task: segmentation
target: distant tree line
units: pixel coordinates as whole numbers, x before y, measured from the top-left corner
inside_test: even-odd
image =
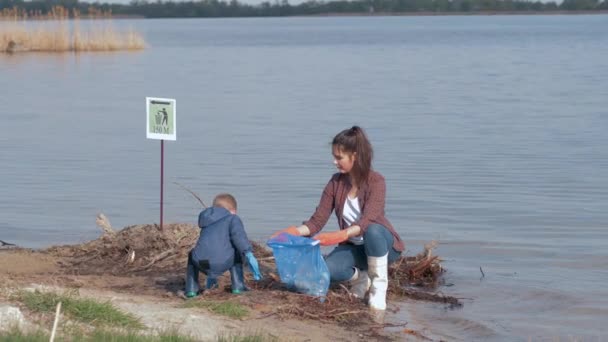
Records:
[[[31,13],[45,14],[58,5],[71,11],[76,10],[83,14],[92,13],[110,13],[115,16],[140,16],[148,18],[175,17],[239,17],[341,14],[398,13],[432,12],[437,13],[463,12],[467,13],[486,12],[598,11],[608,10],[608,0],[564,0],[560,3],[518,0],[359,0],[347,1],[343,0],[323,1],[310,0],[293,6],[286,0],[270,2],[266,1],[258,5],[245,4],[234,0],[225,1],[215,0],[185,1],[159,1],[133,0],[129,5],[102,3],[96,2],[92,3],[75,0],[0,0],[0,12],[4,9],[17,9]]]

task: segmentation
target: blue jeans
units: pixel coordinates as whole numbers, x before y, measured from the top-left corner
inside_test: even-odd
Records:
[[[210,269],[201,269],[197,263],[193,260],[192,255],[192,251],[188,255],[187,269],[186,273],[185,288],[185,292],[199,292],[200,290],[199,275],[201,272],[207,275],[207,277],[218,277],[231,268],[236,265],[240,265],[242,268],[242,259],[239,253],[235,253],[234,261],[234,265],[228,265],[228,267],[222,270]]]
[[[194,292],[198,293],[200,289],[199,280],[199,274],[201,271],[197,264],[193,260],[192,255],[192,251],[188,255],[187,269],[186,276],[185,293]]]
[[[390,231],[384,226],[377,224],[370,224],[364,234],[364,245],[355,245],[347,244],[338,246],[327,256],[325,260],[330,272],[330,280],[333,282],[341,282],[346,281],[352,278],[354,274],[354,267],[363,270],[368,270],[367,260],[367,256],[378,257],[388,254],[388,260],[389,264],[398,259],[401,254],[392,247],[394,238]]]

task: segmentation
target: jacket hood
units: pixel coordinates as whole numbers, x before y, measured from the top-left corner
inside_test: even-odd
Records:
[[[199,217],[198,224],[200,228],[204,228],[214,223],[223,219],[228,216],[232,215],[227,209],[220,207],[210,207],[200,212]]]

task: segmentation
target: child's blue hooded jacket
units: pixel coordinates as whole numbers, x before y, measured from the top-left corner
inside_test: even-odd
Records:
[[[207,260],[209,264],[209,268],[208,275],[215,276],[219,276],[234,265],[235,261],[235,253],[239,254],[239,259],[247,252],[253,250],[245,231],[241,219],[224,208],[220,207],[211,207],[202,211],[199,215],[198,225],[202,229],[199,238],[192,252],[193,260],[198,266],[199,262]]]

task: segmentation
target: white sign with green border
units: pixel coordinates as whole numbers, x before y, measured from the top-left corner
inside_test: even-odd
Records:
[[[146,97],[146,130],[148,139],[169,140],[176,140],[176,100],[173,99]]]

